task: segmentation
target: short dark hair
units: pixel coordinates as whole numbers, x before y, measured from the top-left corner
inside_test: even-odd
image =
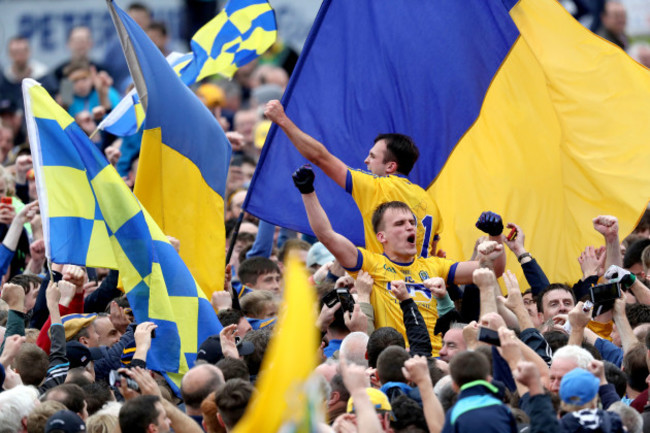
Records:
[[[336,373],[332,378],[330,382],[330,386],[331,392],[338,392],[341,401],[348,401],[350,397],[350,393],[345,386],[342,375],[340,373]]]
[[[251,375],[257,375],[259,372],[263,358],[271,336],[271,331],[265,328],[249,331],[242,340],[251,342],[254,345],[255,349],[251,354],[243,356]]]
[[[238,324],[240,320],[244,317],[243,313],[239,310],[235,309],[228,309],[219,311],[217,316],[222,326],[225,327],[229,326],[233,324]]]
[[[479,380],[486,380],[490,372],[490,366],[488,360],[482,353],[473,351],[464,351],[457,354],[450,360],[449,369],[452,379],[457,386],[461,387],[466,384]]]
[[[203,368],[211,376],[202,383],[202,386],[192,390],[192,392],[188,392],[187,388],[183,387],[183,383],[181,383],[181,395],[186,406],[193,409],[199,409],[201,404],[206,397],[217,389],[223,382],[222,378],[214,368],[215,367],[207,367],[197,366],[196,368]]]
[[[227,429],[231,430],[243,416],[253,391],[253,386],[247,381],[239,379],[231,379],[219,387],[216,393],[215,401],[220,415]]]
[[[38,386],[43,380],[47,373],[49,363],[47,354],[39,347],[35,344],[31,343],[23,343],[14,359],[13,366],[18,371],[24,385],[29,385]]]
[[[406,383],[407,381],[402,372],[402,368],[404,364],[410,357],[409,353],[404,348],[397,346],[389,346],[382,351],[377,360],[377,374],[382,384],[389,382],[399,382]]]
[[[386,150],[383,163],[393,161],[397,163],[397,172],[408,176],[419,156],[419,150],[410,137],[402,134],[392,133],[386,133],[384,134],[380,134],[374,139],[374,144],[383,139],[386,143]]]
[[[24,274],[18,274],[10,279],[9,283],[19,285],[24,288],[25,294],[29,294],[32,285],[34,285],[36,291],[40,286],[43,280],[39,277],[34,275]]]
[[[119,422],[120,428],[123,433],[146,433],[147,429],[150,424],[155,424],[158,417],[160,414],[154,405],[160,401],[159,396],[147,395],[142,395],[129,400],[124,403],[119,412]]]
[[[625,396],[627,387],[627,377],[624,372],[619,369],[616,365],[608,361],[604,361],[604,366],[605,376],[608,384],[614,384],[616,391],[620,398],[622,398]]]
[[[146,30],[156,30],[160,32],[163,36],[167,36],[168,33],[167,26],[163,21],[152,21],[149,26],[150,27]]]
[[[566,291],[570,293],[573,299],[574,305],[576,302],[576,298],[574,293],[572,289],[568,285],[560,283],[552,283],[546,287],[538,294],[536,299],[538,311],[540,313],[544,313],[543,304],[543,299],[546,294],[552,291],[558,290],[562,290]]]
[[[127,12],[130,12],[136,10],[142,11],[147,13],[151,16],[151,10],[146,4],[138,2],[134,2],[128,5]]]
[[[265,257],[253,257],[246,260],[241,263],[238,272],[239,278],[243,285],[255,284],[259,276],[275,272],[280,273],[279,267],[272,260]]]
[[[632,304],[626,304],[626,315],[631,327],[634,328],[639,325],[643,323],[650,323],[650,306],[643,304],[636,303]]]
[[[567,345],[569,339],[568,335],[562,332],[553,330],[543,333],[543,337],[548,343],[553,354],[559,349]]]
[[[648,367],[646,361],[646,354],[647,350],[640,345],[636,345],[623,355],[622,368],[627,377],[627,382],[630,387],[636,391],[641,392],[648,388],[645,381],[649,373]]]
[[[645,238],[637,241],[631,244],[626,250],[625,254],[623,258],[623,267],[627,269],[638,263],[642,263],[642,255],[643,251],[646,247],[650,246],[650,239]]]
[[[367,345],[367,349],[368,363],[370,367],[375,368],[377,367],[377,360],[382,351],[386,348],[393,345],[405,348],[406,346],[404,338],[395,328],[389,327],[381,327],[376,329],[369,337]]]
[[[391,201],[380,204],[373,213],[371,221],[374,232],[377,233],[383,228],[383,217],[387,210],[392,209],[399,209],[410,212],[412,214],[414,213],[409,206],[405,203],[400,201]]]
[[[226,381],[237,378],[248,381],[250,380],[250,373],[248,367],[244,361],[237,358],[233,358],[227,357],[222,359],[214,365],[221,370]]]
[[[82,387],[83,391],[85,392],[87,405],[87,409],[89,416],[100,410],[106,403],[113,400],[113,396],[107,382],[93,382],[95,383],[90,383]]]
[[[85,394],[82,388],[75,384],[62,384],[48,390],[44,397],[44,400],[54,400],[64,404],[70,411],[77,413],[82,413],[85,405]],[[52,398],[53,395],[58,398]]]
[[[391,420],[390,425],[396,433],[406,432],[413,433],[428,432],[429,430],[427,426],[426,419],[422,407],[414,400],[405,395],[399,395],[391,401],[392,410],[395,420]]]

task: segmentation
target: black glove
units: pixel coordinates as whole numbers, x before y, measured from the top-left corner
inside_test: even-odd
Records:
[[[302,166],[293,173],[292,176],[295,185],[299,190],[303,194],[308,194],[314,192],[313,184],[315,177],[315,175],[312,169],[311,165],[307,164]]]
[[[501,216],[497,214],[490,211],[482,213],[477,222],[476,227],[480,230],[492,236],[499,236],[502,232],[504,228]]]

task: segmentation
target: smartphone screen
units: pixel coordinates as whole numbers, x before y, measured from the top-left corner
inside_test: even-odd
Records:
[[[617,299],[621,296],[620,287],[618,283],[606,283],[591,287],[590,290],[591,298],[592,302],[596,305],[615,301]]]
[[[344,311],[349,311],[351,314],[353,311],[355,302],[353,298],[348,289],[343,288],[341,289],[335,289],[338,296],[339,302],[341,302],[343,312]]]
[[[483,327],[479,327],[478,340],[494,346],[500,346],[500,339],[497,331],[487,328]]]

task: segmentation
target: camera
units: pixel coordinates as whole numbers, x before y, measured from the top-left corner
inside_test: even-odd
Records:
[[[116,370],[111,370],[109,374],[109,383],[112,387],[119,388],[123,380],[126,381],[127,388],[131,389],[138,392],[140,391],[139,386],[136,381],[126,376],[121,374]]]

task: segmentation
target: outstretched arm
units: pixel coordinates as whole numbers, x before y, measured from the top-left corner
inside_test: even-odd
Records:
[[[305,165],[297,170],[293,175],[293,179],[295,184],[300,191],[311,228],[318,239],[334,256],[343,268],[353,268],[357,265],[358,255],[358,250],[351,241],[334,231],[328,218],[318,199],[313,187],[314,173],[309,165]]]
[[[345,188],[348,167],[339,159],[330,153],[324,145],[298,128],[286,114],[279,100],[273,100],[267,103],[264,113],[266,117],[278,125],[285,133],[299,152],[308,160],[322,170],[341,187]]]

